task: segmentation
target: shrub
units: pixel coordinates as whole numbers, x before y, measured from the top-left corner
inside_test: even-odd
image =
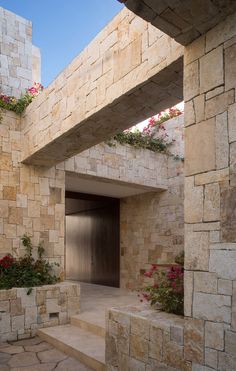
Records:
[[[141,301],[145,300],[149,302],[152,306],[154,305],[158,307],[158,309],[171,313],[182,315],[184,314],[184,270],[182,262],[183,253],[177,257],[177,261],[181,262],[181,266],[180,264],[173,265],[167,268],[164,268],[155,264],[153,264],[150,270],[144,273],[145,277],[152,278],[154,283],[147,286],[143,288],[141,294],[142,298]]]
[[[14,97],[5,95],[0,95],[0,108],[13,111],[14,112],[18,114],[21,114],[25,109],[39,93],[43,91],[43,86],[39,83],[34,82],[33,86],[31,88],[27,89],[26,93],[20,98],[18,99]]]
[[[166,153],[171,154],[168,152],[168,148],[174,141],[169,140],[164,124],[164,122],[174,117],[179,116],[183,112],[174,107],[164,111],[160,113],[156,116],[150,118],[146,127],[141,131],[137,128],[133,128],[126,130],[122,132],[119,132],[106,143],[111,146],[115,146],[118,141],[121,145],[128,144],[137,148],[142,148],[150,150],[154,152]]]
[[[53,265],[49,263],[43,259],[44,249],[41,242],[37,247],[37,252],[38,258],[35,260],[32,256],[33,246],[30,237],[24,234],[21,239],[26,251],[25,255],[22,258],[16,259],[9,255],[6,256],[0,259],[0,289],[9,289],[15,287],[29,287],[29,293],[31,292],[31,288],[35,286],[39,286],[47,284],[53,284],[59,281],[59,279],[56,275],[52,273]]]

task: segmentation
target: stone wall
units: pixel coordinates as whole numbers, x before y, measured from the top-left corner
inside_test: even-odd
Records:
[[[236,5],[234,0],[223,0],[219,1],[205,0],[157,0],[117,0],[122,3],[123,3],[132,11],[142,18],[148,21],[156,27],[172,37],[178,42],[183,45],[187,45],[213,27],[236,10]]]
[[[40,52],[37,48],[37,57],[35,61],[32,60],[33,49],[32,42],[32,23],[25,19],[1,7],[0,8],[0,40],[1,44],[0,59],[0,93],[17,97],[24,93],[26,89],[32,85],[33,77],[37,78],[37,82],[40,82],[40,74],[36,74],[32,77],[32,65],[34,65],[34,70],[37,69],[40,62]]]
[[[196,357],[200,350],[195,349],[191,360],[195,363],[194,370],[234,370],[236,363],[236,225],[236,181],[236,129],[236,107],[235,98],[236,76],[235,60],[236,56],[236,13],[232,15],[186,48],[185,53],[185,81],[184,85],[185,105],[185,159],[185,171],[186,175],[185,184],[185,257],[185,315],[201,323],[203,342],[201,349],[201,356]]]
[[[182,317],[171,314],[156,311],[144,306],[138,307],[114,308],[108,311],[106,326],[106,363],[108,371],[124,371],[128,370],[143,371],[155,371],[160,370],[177,371],[190,370],[189,365],[184,359],[184,350],[188,352],[191,348],[191,335],[195,334],[188,328],[188,324]]]
[[[76,284],[66,283],[62,283],[54,285],[47,285],[33,288],[31,293],[27,295],[28,289],[26,288],[15,288],[8,290],[0,290],[0,341],[9,341],[22,339],[34,336],[38,328],[54,326],[69,323],[70,318],[71,316],[79,313],[80,305],[80,286]]]
[[[183,97],[183,48],[172,39],[126,9],[123,9],[70,64],[53,82],[26,110],[24,118],[24,145],[22,158],[25,163],[43,165],[54,165],[67,159],[103,141],[113,135],[118,130],[126,129],[160,111],[182,101]]]
[[[65,161],[58,166],[75,175],[75,177],[77,173],[80,177],[101,179],[110,183],[115,182],[147,187],[147,190],[167,189],[167,156],[163,154],[143,149],[138,149],[128,145],[122,145],[117,143],[112,147],[105,143],[101,143]]]
[[[169,158],[167,162],[167,168],[168,174],[167,178],[168,184],[168,190],[161,192],[151,192],[136,196],[121,199],[120,210],[120,221],[121,229],[120,233],[121,239],[121,287],[133,289],[142,286],[146,281],[143,275],[144,271],[150,267],[150,265],[158,262],[161,264],[174,263],[174,257],[184,249],[184,215],[183,204],[184,192],[183,163],[182,161]]]
[[[21,129],[21,120],[17,115],[9,111],[2,112],[2,121],[0,125],[0,256],[10,253],[17,257],[23,253],[24,251],[20,242],[20,238],[25,232],[32,236],[33,245],[37,245],[40,240],[45,240],[46,257],[51,261],[57,262],[64,268],[64,233],[65,175],[63,170],[52,168],[43,168],[23,165],[21,162],[21,151],[23,140]]]

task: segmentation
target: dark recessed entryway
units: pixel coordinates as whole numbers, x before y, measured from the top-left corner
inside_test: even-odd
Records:
[[[120,244],[119,237],[120,233],[119,220],[119,199],[73,192],[66,192],[66,279],[103,285],[119,287],[119,276]]]

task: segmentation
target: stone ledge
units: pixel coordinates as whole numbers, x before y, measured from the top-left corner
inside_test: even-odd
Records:
[[[71,316],[79,313],[80,307],[80,285],[66,282],[62,282],[54,285],[49,285],[34,287],[29,295],[27,295],[28,288],[13,288],[9,290],[0,290],[0,341],[17,340],[33,336],[35,335],[38,328],[60,325],[69,323],[70,318]]]

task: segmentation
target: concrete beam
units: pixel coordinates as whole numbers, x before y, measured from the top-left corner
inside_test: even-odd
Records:
[[[154,26],[173,38],[179,43],[183,45],[187,45],[212,28],[228,16],[236,11],[236,0],[175,0],[117,0],[120,2],[125,4],[125,6],[143,19],[149,22]]]
[[[30,164],[51,166],[107,139],[116,132],[127,128],[141,121],[158,112],[183,100],[183,47],[157,29],[138,17],[125,8],[113,19],[89,45],[57,78],[40,96],[35,99],[27,109],[22,120],[22,129],[24,134],[23,153],[23,163]]]

